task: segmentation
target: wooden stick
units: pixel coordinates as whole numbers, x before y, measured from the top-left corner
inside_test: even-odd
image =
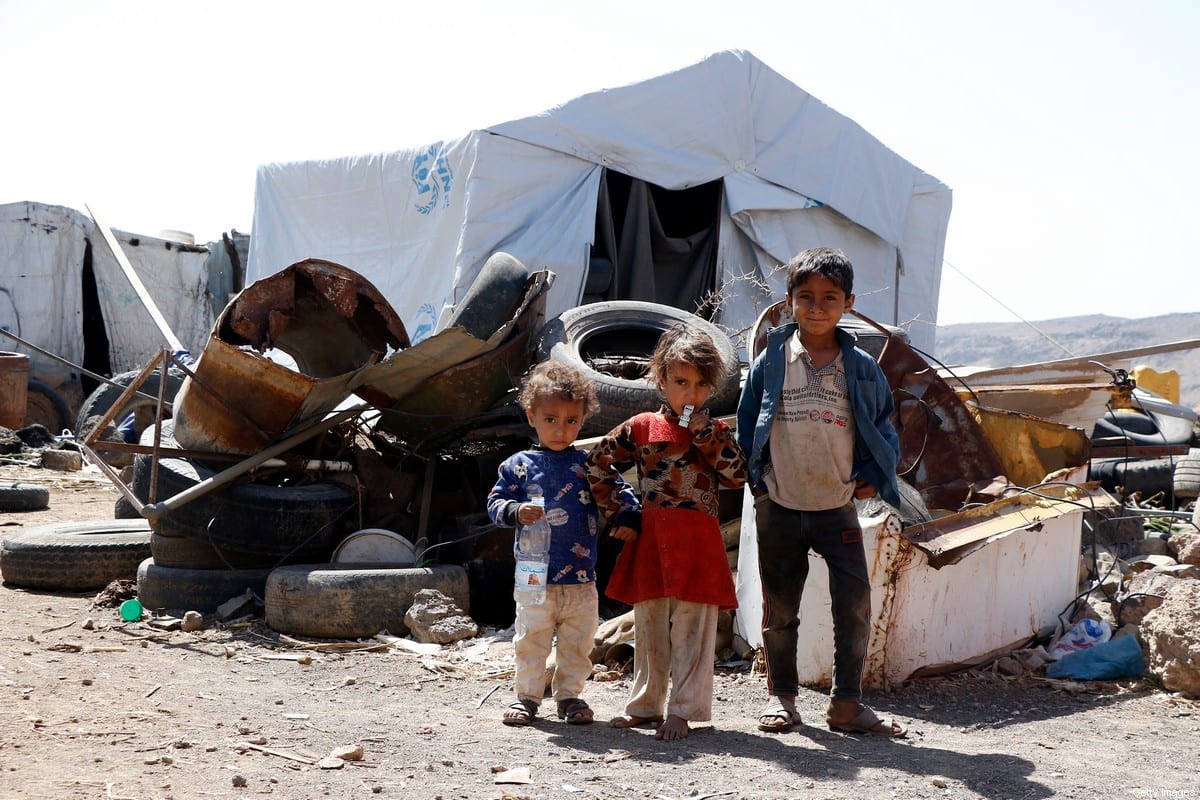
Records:
[[[477,702],[476,707],[478,709],[480,709],[485,701],[494,693],[501,688],[502,684],[497,684],[488,692]]]
[[[268,754],[310,765],[316,764],[315,760],[309,758],[285,751],[253,744],[251,743],[241,743],[241,746]]]
[[[185,349],[162,315],[149,292],[129,261],[115,236],[107,225],[103,224],[92,208],[84,204],[134,290],[172,351],[177,351]]]

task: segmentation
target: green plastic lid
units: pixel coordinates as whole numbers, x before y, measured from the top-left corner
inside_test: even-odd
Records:
[[[143,607],[141,603],[138,599],[135,598],[124,601],[119,608],[119,613],[123,621],[136,621],[141,619],[143,612]]]

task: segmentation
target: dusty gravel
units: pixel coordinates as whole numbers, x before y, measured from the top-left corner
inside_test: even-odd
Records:
[[[2,586],[0,598],[0,798],[366,798],[857,798],[867,800],[906,798],[1200,798],[1195,763],[1200,731],[1200,706],[1137,682],[1073,684],[1034,678],[1008,680],[983,670],[918,681],[867,700],[909,726],[908,740],[892,741],[834,734],[819,724],[825,696],[814,690],[799,698],[804,724],[784,736],[757,732],[753,723],[765,697],[763,677],[746,671],[722,672],[716,680],[715,719],[681,743],[657,742],[650,730],[620,731],[603,724],[572,726],[544,716],[530,729],[504,727],[498,718],[511,697],[510,645],[503,633],[420,654],[357,643],[288,642],[256,620],[189,633],[157,630],[146,621],[123,623],[114,608],[92,605],[93,596],[38,593]],[[2,466],[0,481],[40,482],[51,487],[51,509],[0,517],[0,536],[35,525],[110,517],[115,491],[102,476]],[[586,697],[602,720],[620,711],[629,684],[626,680],[589,683]],[[327,758],[337,750],[353,757],[361,747],[361,759]]]

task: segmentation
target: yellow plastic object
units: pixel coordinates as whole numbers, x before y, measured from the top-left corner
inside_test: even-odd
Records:
[[[1146,365],[1136,365],[1132,371],[1133,378],[1138,386],[1156,394],[1178,405],[1180,397],[1180,378],[1177,370],[1168,370],[1160,372]]]

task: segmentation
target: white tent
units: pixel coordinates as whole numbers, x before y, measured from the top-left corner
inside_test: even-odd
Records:
[[[0,205],[0,327],[34,345],[76,365],[85,365],[85,344],[98,347],[105,342],[108,350],[89,359],[115,374],[141,368],[167,344],[92,219],[73,209],[33,202],[18,202]],[[117,231],[113,233],[174,334],[188,348],[198,353],[207,339],[214,319],[209,294],[208,247]],[[0,336],[0,349],[30,354],[32,377],[54,388],[79,380],[79,375],[60,362]],[[89,327],[85,305],[85,269],[90,264],[103,338]]]
[[[718,185],[707,288],[722,293],[716,320],[733,331],[747,329],[767,302],[783,296],[783,275],[771,272],[800,250],[817,245],[843,247],[856,267],[857,308],[878,321],[907,326],[914,345],[931,350],[951,194],[948,187],[898,156],[851,120],[820,102],[744,51],[724,51],[678,71],[635,84],[585,95],[545,112],[416,149],[259,167],[247,281],[253,281],[310,256],[328,259],[352,268],[371,280],[397,309],[415,342],[439,328],[489,255],[505,250],[532,268],[549,268],[558,274],[546,308],[550,317],[583,301],[605,213],[605,175],[615,173],[671,192]],[[665,300],[635,289],[607,298]],[[605,257],[618,260],[611,246]]]

